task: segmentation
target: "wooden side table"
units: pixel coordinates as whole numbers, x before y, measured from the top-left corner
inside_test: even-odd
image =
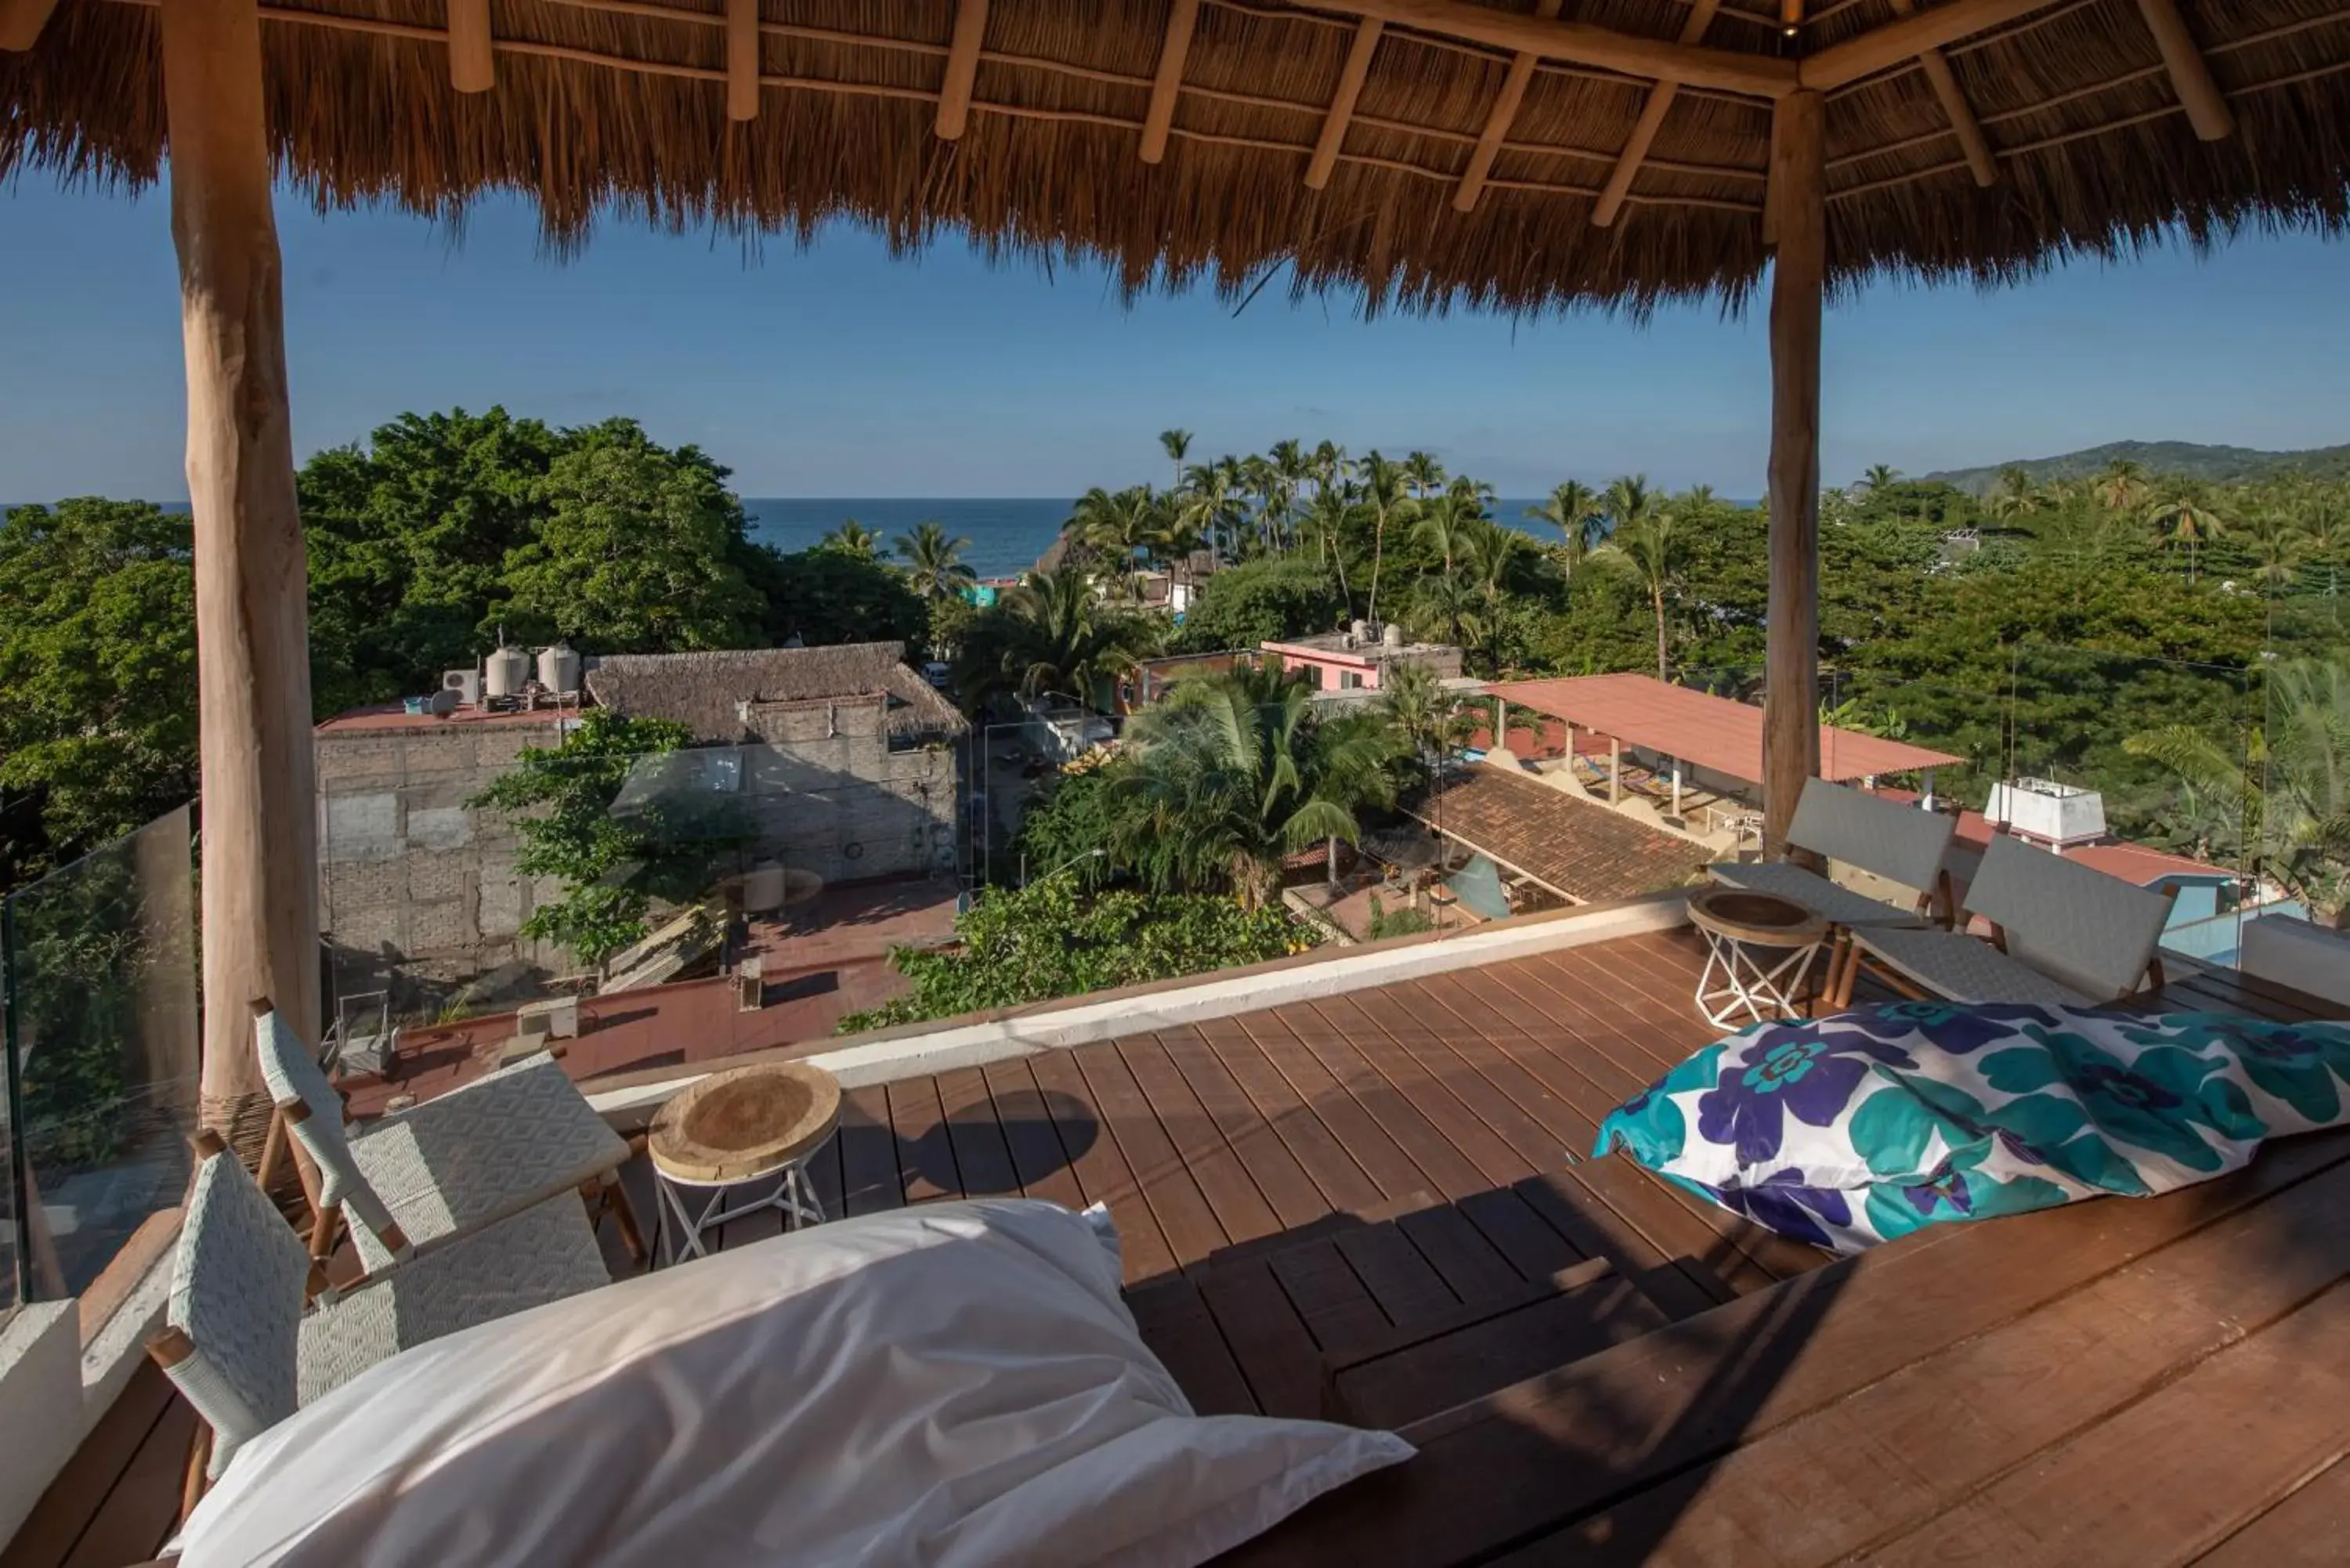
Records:
[[[785,1230],[826,1221],[820,1202],[805,1168],[837,1127],[840,1090],[832,1074],[799,1062],[750,1064],[712,1074],[664,1105],[652,1122],[647,1145],[660,1198],[656,1255],[672,1262],[706,1253],[704,1240],[714,1228],[767,1209],[782,1212]],[[733,1200],[738,1189],[764,1189],[748,1199]]]
[[[1799,1013],[1798,996],[1812,962],[1827,940],[1832,928],[1826,919],[1790,900],[1774,895],[1725,887],[1711,887],[1691,892],[1687,902],[1691,923],[1707,937],[1711,951],[1696,988],[1696,1003],[1702,1016],[1718,1028],[1733,1028]]]

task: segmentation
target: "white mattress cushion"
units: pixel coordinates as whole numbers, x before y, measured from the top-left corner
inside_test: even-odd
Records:
[[[825,1225],[510,1316],[397,1355],[246,1445],[190,1520],[181,1544],[188,1568],[254,1564],[696,1568],[698,1564],[953,1568],[1194,1565],[1265,1529],[1323,1491],[1411,1454],[1401,1438],[1320,1423],[1194,1415],[1172,1378],[1142,1344],[1119,1296],[1115,1260],[1087,1220],[1049,1204],[1009,1199],[933,1205]]]

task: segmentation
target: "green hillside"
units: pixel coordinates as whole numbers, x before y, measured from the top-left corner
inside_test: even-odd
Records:
[[[1988,493],[2006,466],[2022,466],[2035,483],[2093,476],[2119,458],[2136,462],[2147,472],[2178,474],[2220,483],[2250,483],[2295,470],[2322,477],[2350,477],[2350,444],[2293,452],[2269,452],[2248,448],[2176,441],[2122,441],[2056,456],[1972,468],[1939,472],[1925,476],[1977,494]]]

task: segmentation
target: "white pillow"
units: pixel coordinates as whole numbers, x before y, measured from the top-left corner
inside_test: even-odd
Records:
[[[991,1200],[934,1205],[828,1224],[527,1312],[402,1353],[245,1445],[189,1521],[181,1543],[186,1568],[272,1564],[658,1568],[1190,1568],[1253,1536],[1326,1490],[1412,1453],[1400,1438],[1313,1422],[1195,1416],[1170,1376],[1143,1345],[1119,1296],[1114,1254],[1088,1220],[1045,1202]]]

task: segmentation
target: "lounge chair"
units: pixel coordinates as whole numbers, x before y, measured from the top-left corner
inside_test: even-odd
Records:
[[[1914,904],[1907,909],[1844,887],[1802,867],[1783,862],[1718,863],[1707,868],[1714,880],[1732,887],[1783,897],[1844,928],[1920,928],[1938,920],[1948,923],[1951,902],[1950,884],[1944,863],[1957,826],[1953,818],[1814,778],[1805,784],[1788,836],[1789,845],[1869,872],[1918,894]]]
[[[1848,932],[1852,956],[1832,984],[1830,1003],[1847,1007],[1858,971],[1865,966],[1904,994],[1970,1003],[2010,1002],[2097,1006],[2164,982],[2158,947],[2173,903],[2170,895],[2153,892],[2002,834],[1992,836],[1966,898],[1967,911],[1991,923],[1990,941],[1956,931],[1856,928]]]
[[[536,1205],[311,1308],[305,1305],[311,1260],[276,1210],[216,1133],[206,1131],[195,1139],[197,1165],[178,1242],[165,1326],[147,1348],[203,1419],[183,1495],[190,1503],[224,1469],[238,1446],[396,1352],[427,1341],[612,1282],[584,1209],[567,1196]]]
[[[596,1114],[550,1054],[535,1054],[409,1110],[348,1127],[343,1100],[288,1022],[264,1000],[254,1002],[256,1044],[263,1073],[283,1124],[317,1167],[316,1190],[305,1189],[311,1207],[310,1254],[323,1268],[346,1209],[358,1217],[351,1240],[366,1273],[376,1274],[405,1258],[484,1228],[559,1194],[583,1192],[613,1212],[631,1256],[644,1256],[639,1232],[617,1174],[629,1157],[626,1142]]]

